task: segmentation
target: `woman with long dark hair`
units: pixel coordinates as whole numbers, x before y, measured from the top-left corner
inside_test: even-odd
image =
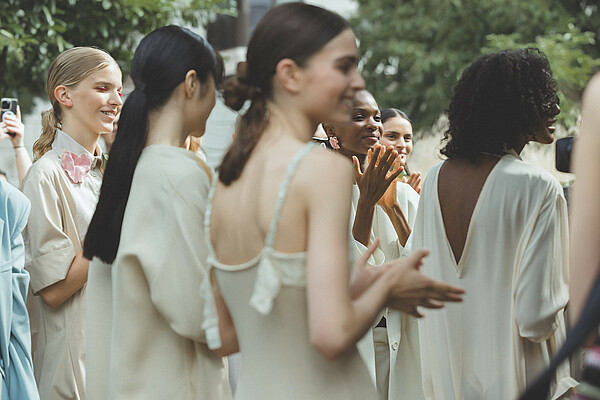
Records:
[[[203,303],[198,290],[205,272],[206,246],[201,227],[210,184],[210,174],[207,166],[192,153],[181,147],[189,134],[202,135],[209,115],[215,104],[215,86],[222,77],[222,61],[209,44],[201,37],[184,28],[168,26],[153,31],[141,40],[132,60],[131,76],[136,88],[128,97],[123,108],[115,141],[112,147],[98,204],[85,241],[85,256],[93,260],[90,270],[90,291],[88,315],[89,359],[88,388],[91,399],[143,399],[226,399],[230,397],[224,361],[209,351],[201,328]]]
[[[535,48],[503,51],[481,56],[464,71],[453,92],[448,112],[449,126],[444,135],[445,146],[440,152],[448,158],[429,171],[422,191],[415,225],[411,237],[412,246],[431,248],[432,267],[423,272],[433,278],[465,287],[469,295],[460,306],[450,305],[438,313],[427,314],[419,327],[424,392],[427,399],[514,399],[543,371],[557,348],[565,339],[564,309],[569,300],[567,253],[564,248],[568,242],[567,209],[561,185],[548,171],[521,161],[519,155],[527,142],[552,143],[557,115],[560,111],[551,69],[545,56]],[[565,397],[576,383],[570,376],[569,366],[564,364],[555,376],[551,399]]]
[[[357,70],[358,56],[354,34],[345,20],[330,11],[301,3],[289,3],[271,9],[258,24],[248,46],[247,61],[239,65],[236,77],[226,83],[224,96],[227,104],[238,111],[248,98],[252,103],[239,122],[234,141],[220,165],[213,189],[214,196],[205,219],[212,279],[205,278],[203,289],[207,307],[204,321],[210,346],[221,355],[241,350],[242,370],[236,393],[236,399],[376,399],[376,392],[355,346],[385,305],[415,311],[418,305],[438,306],[434,299],[459,301],[461,289],[430,281],[425,283],[417,269],[426,253],[420,249],[410,258],[390,263],[378,268],[365,266],[366,259],[378,244],[377,239],[356,265],[355,278],[350,285],[349,234],[350,195],[353,176],[349,161],[310,142],[317,126],[321,121],[342,122],[349,120],[352,101],[364,83]]]

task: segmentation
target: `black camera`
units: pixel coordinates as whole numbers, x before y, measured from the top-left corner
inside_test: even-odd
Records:
[[[558,171],[567,173],[571,173],[571,159],[572,149],[574,141],[574,136],[560,138],[556,141],[555,162],[555,166]]]

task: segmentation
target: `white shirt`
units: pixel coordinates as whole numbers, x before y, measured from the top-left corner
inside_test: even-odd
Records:
[[[444,400],[496,399],[503,400],[516,398],[548,364],[555,351],[565,340],[564,308],[568,301],[568,247],[567,208],[560,184],[547,171],[525,163],[514,155],[508,154],[499,161],[487,178],[473,212],[462,256],[457,264],[446,236],[437,192],[440,163],[431,169],[423,187],[416,221],[407,249],[426,248],[432,250],[421,271],[433,278],[466,289],[463,303],[449,303],[441,310],[424,310],[425,316],[419,323],[424,392],[427,399]],[[576,383],[570,376],[568,364],[557,371],[558,386],[552,387],[553,398],[557,398]]]

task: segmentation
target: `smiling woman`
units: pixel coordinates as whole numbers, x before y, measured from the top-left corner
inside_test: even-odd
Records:
[[[121,71],[110,55],[97,48],[77,47],[63,52],[50,67],[47,84],[47,93],[53,108],[42,114],[43,132],[33,148],[36,160],[23,181],[23,191],[31,201],[32,207],[25,234],[28,255],[26,267],[31,276],[31,288],[34,293],[32,311],[33,351],[34,367],[41,398],[85,399],[85,365],[84,361],[86,286],[89,263],[82,255],[83,241],[97,201],[103,176],[99,135],[112,131],[112,122],[121,109]]]

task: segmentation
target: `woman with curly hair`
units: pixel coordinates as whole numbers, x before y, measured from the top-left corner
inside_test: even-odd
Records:
[[[453,92],[448,113],[449,127],[444,135],[445,146],[440,152],[448,158],[431,169],[424,184],[410,246],[431,248],[431,262],[423,271],[433,278],[464,287],[468,295],[461,305],[447,305],[444,310],[428,315],[419,327],[424,391],[427,399],[515,399],[545,368],[556,349],[565,339],[564,309],[569,300],[567,250],[568,238],[566,202],[559,182],[547,171],[521,161],[519,154],[528,142],[552,143],[557,115],[560,111],[551,69],[545,56],[535,48],[503,51],[480,57],[465,70]],[[555,375],[551,399],[567,396],[576,383],[570,376],[569,365],[563,365]]]

